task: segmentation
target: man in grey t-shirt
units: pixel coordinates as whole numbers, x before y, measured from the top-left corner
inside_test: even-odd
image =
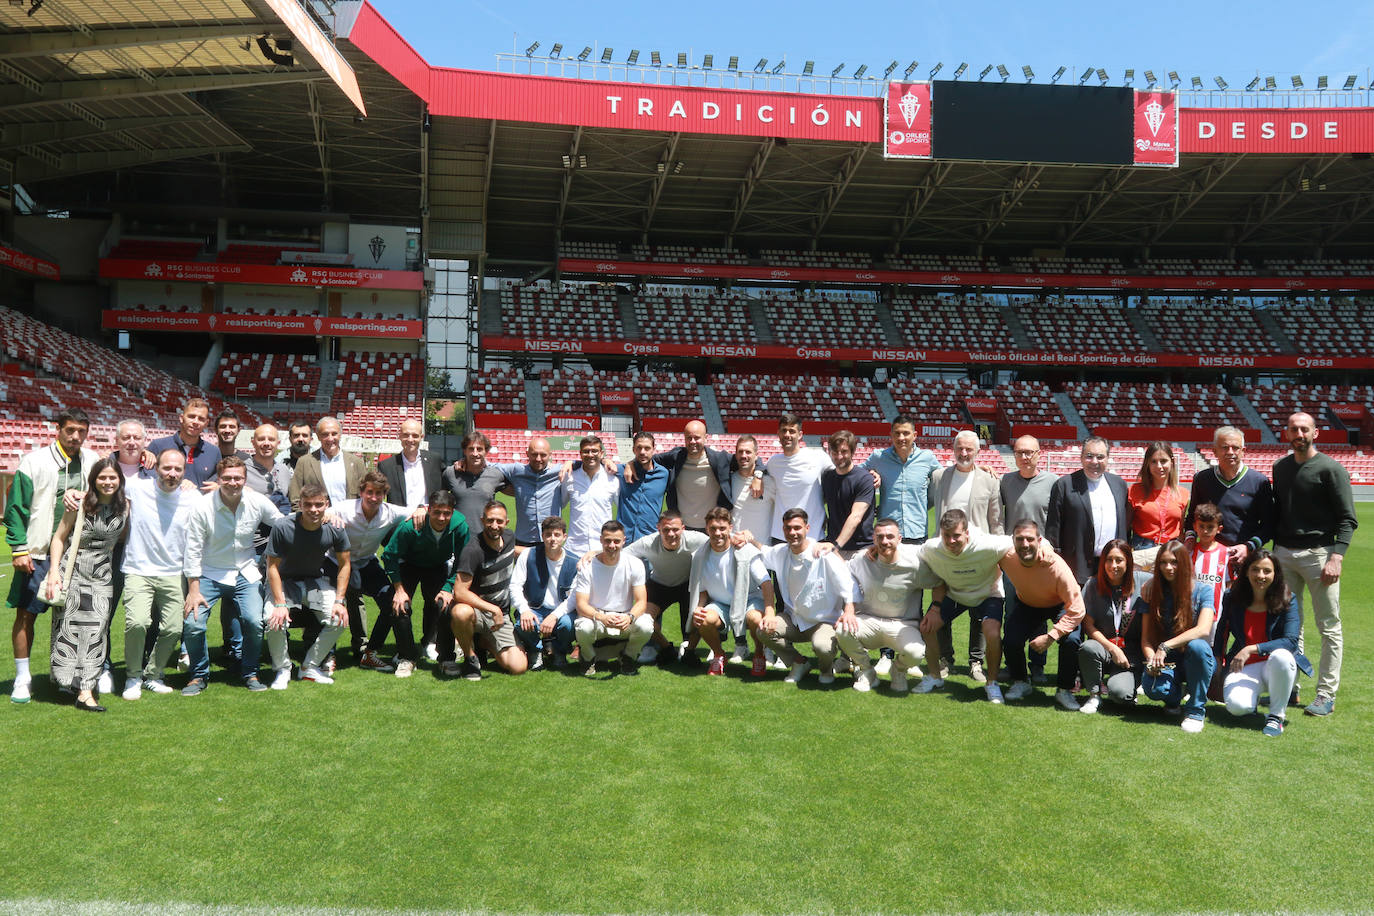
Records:
[[[1024,520],[1034,521],[1040,529],[1044,530],[1050,494],[1058,475],[1040,469],[1041,450],[1038,440],[1034,437],[1027,435],[1018,438],[1013,445],[1016,472],[1003,475],[1000,481],[1000,492],[1005,530],[1012,530],[1017,523]],[[1045,683],[1045,652],[1030,649],[1029,654],[1029,667],[1032,681],[1037,684]],[[1005,596],[1004,620],[1009,618],[1016,601],[1015,591],[1009,579],[1004,576],[1003,581]]]
[[[454,494],[457,501],[457,510],[463,517],[470,532],[482,531],[481,517],[485,506],[493,500],[497,491],[511,492],[508,479],[503,471],[487,462],[487,455],[490,450],[490,440],[482,433],[475,430],[466,434],[461,441],[462,458],[444,470],[442,477],[443,485]]]

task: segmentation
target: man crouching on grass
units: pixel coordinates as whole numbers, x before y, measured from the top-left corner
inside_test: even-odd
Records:
[[[481,654],[490,652],[504,670],[513,675],[523,674],[529,665],[526,655],[516,644],[513,625],[507,620],[507,609],[511,604],[510,587],[516,561],[514,535],[507,527],[507,511],[501,503],[491,500],[482,510],[480,536],[465,545],[455,562],[454,573],[436,599],[442,608],[451,605],[449,613],[452,632],[464,655],[462,674],[466,680],[481,680]]]
[[[625,529],[618,521],[608,521],[601,526],[600,539],[602,550],[578,570],[573,587],[578,617],[574,624],[581,659],[585,662],[584,675],[591,678],[597,674],[596,643],[601,640],[627,640],[621,659],[621,671],[629,675],[638,674],[638,655],[653,634],[654,620],[647,612],[646,572],[642,560],[623,553]]]
[[[323,524],[330,500],[324,487],[317,484],[307,484],[300,489],[298,513],[274,521],[266,550],[267,578],[270,600],[264,608],[267,614],[267,642],[275,674],[272,689],[286,690],[290,677],[290,661],[287,649],[287,631],[292,607],[300,607],[312,613],[321,625],[321,630],[307,650],[301,664],[301,679],[331,685],[333,681],[319,667],[349,621],[345,599],[351,572],[349,539],[344,529]],[[331,582],[324,572],[325,557],[332,551],[338,568],[336,581]]]

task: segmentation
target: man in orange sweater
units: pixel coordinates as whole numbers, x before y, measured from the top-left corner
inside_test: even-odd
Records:
[[[1073,695],[1077,666],[1077,652],[1081,642],[1080,625],[1084,615],[1084,604],[1080,589],[1067,562],[1057,554],[1049,565],[1042,564],[1041,531],[1036,521],[1022,520],[1013,529],[1014,557],[1004,558],[1000,565],[1014,587],[1015,600],[1005,624],[1004,653],[1012,684],[1005,695],[1008,700],[1022,699],[1032,693],[1024,650],[1028,640],[1032,651],[1045,652],[1051,643],[1059,644],[1056,701],[1067,709],[1078,709],[1078,704]],[[1031,639],[1032,631],[1040,632]]]

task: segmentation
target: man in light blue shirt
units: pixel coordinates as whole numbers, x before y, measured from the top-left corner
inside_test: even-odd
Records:
[[[548,466],[552,448],[546,438],[537,437],[531,440],[527,448],[528,464],[511,463],[494,465],[506,478],[513,490],[517,514],[515,530],[516,541],[519,546],[529,548],[541,545],[540,524],[545,517],[560,515],[564,501],[558,470]]]
[[[643,537],[656,533],[670,476],[669,468],[657,463],[654,456],[655,438],[651,433],[640,431],[633,440],[633,473],[625,475],[620,488],[617,518],[625,526],[627,543],[631,543]]]
[[[940,467],[931,450],[915,448],[915,421],[909,416],[900,413],[891,423],[891,447],[871,454],[862,466],[876,475],[880,493],[876,516],[896,519],[901,527],[902,543],[919,544],[927,539],[928,498],[931,477]]]

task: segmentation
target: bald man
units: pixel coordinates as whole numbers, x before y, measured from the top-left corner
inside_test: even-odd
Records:
[[[527,464],[507,463],[494,465],[505,477],[513,491],[517,515],[515,529],[517,546],[524,548],[538,547],[542,542],[540,527],[544,518],[559,515],[565,502],[558,468],[550,465],[551,445],[545,437],[534,437],[528,444],[526,452]]]
[[[446,466],[444,461],[430,451],[421,449],[424,439],[424,425],[419,419],[408,419],[401,424],[399,432],[400,454],[388,456],[377,463],[377,470],[384,475],[390,488],[387,497],[389,503],[405,506],[412,510],[426,503],[428,495],[442,486],[442,476]]]
[[[705,514],[715,506],[732,508],[730,479],[732,471],[730,453],[706,447],[707,430],[704,423],[694,419],[684,426],[684,445],[654,455],[654,461],[668,469],[666,496],[667,509],[680,513],[686,529],[705,533]]]
[[[300,509],[300,492],[303,487],[313,484],[325,487],[331,505],[341,505],[347,500],[357,498],[362,477],[366,472],[366,465],[360,456],[342,451],[341,444],[342,431],[339,421],[330,415],[319,419],[315,429],[321,447],[297,460],[288,493],[293,508]]]
[[[1319,432],[1313,416],[1302,412],[1290,415],[1285,434],[1293,452],[1273,464],[1273,486],[1275,506],[1274,555],[1281,565],[1287,586],[1301,603],[1304,591],[1310,591],[1314,619],[1321,638],[1316,698],[1304,711],[1311,716],[1328,716],[1333,712],[1335,695],[1339,684],[1343,645],[1339,600],[1339,588],[1344,556],[1349,547],[1357,524],[1349,475],[1343,466],[1315,448]]]

